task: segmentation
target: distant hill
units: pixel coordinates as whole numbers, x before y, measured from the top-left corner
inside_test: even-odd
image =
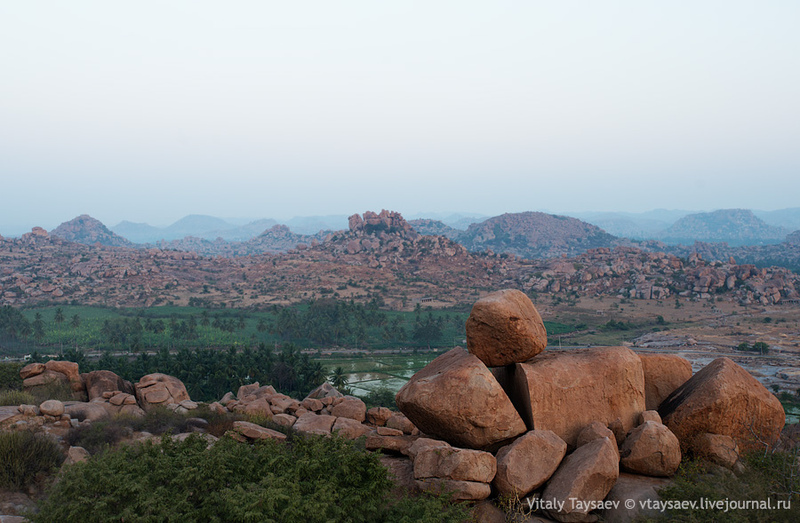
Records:
[[[474,213],[458,212],[451,213],[441,212],[424,212],[412,215],[408,218],[410,222],[418,220],[429,220],[438,221],[450,227],[464,231],[472,224],[486,220],[489,216]]]
[[[340,230],[346,229],[348,225],[348,216],[344,215],[326,215],[324,216],[312,216],[296,217],[284,222],[294,233],[310,235],[316,234],[321,231]]]
[[[109,228],[115,233],[135,243],[144,243],[155,242],[163,237],[163,230],[157,227],[152,226],[146,223],[138,223],[127,221],[123,221],[118,224]]]
[[[211,230],[201,233],[200,236],[207,239],[213,239],[220,238],[231,241],[246,241],[254,238],[268,229],[279,223],[272,219],[259,219],[246,224],[229,229],[219,230]]]
[[[681,218],[691,213],[690,211],[657,209],[639,213],[627,212],[582,212],[565,214],[598,226],[610,234],[620,237],[636,239],[655,239],[660,232],[668,228]]]
[[[414,219],[407,222],[418,232],[423,235],[444,236],[452,240],[456,240],[464,231],[451,227],[440,221],[429,219]]]
[[[206,215],[188,215],[167,227],[163,230],[167,238],[181,238],[189,235],[202,237],[208,231],[215,231],[232,229],[236,226],[220,218]]]
[[[272,219],[262,219],[253,221],[244,225],[236,225],[216,217],[201,215],[189,215],[164,228],[155,227],[145,223],[136,223],[124,221],[111,228],[113,232],[136,243],[155,243],[163,241],[181,240],[186,237],[190,237],[209,240],[215,240],[219,238],[230,241],[245,241],[255,237],[278,223]]]
[[[752,211],[744,209],[727,209],[704,213],[691,214],[682,218],[659,235],[658,239],[667,243],[678,244],[691,244],[696,241],[709,242],[726,242],[731,245],[754,245],[776,243],[783,241],[790,230],[784,228],[769,225],[754,215]]]
[[[161,241],[157,244],[160,248],[174,250],[192,252],[205,256],[220,256],[227,257],[282,253],[294,249],[299,245],[311,245],[321,242],[330,234],[326,231],[321,231],[314,235],[302,235],[294,233],[285,225],[277,224],[259,234],[245,241],[229,241],[221,238],[211,239],[188,236],[178,240]]]
[[[489,249],[498,253],[510,253],[527,258],[536,258],[555,257],[563,255],[573,256],[584,252],[588,249],[600,247],[613,247],[618,243],[618,239],[596,226],[571,217],[554,215],[538,212],[508,213],[488,219],[480,223],[472,224],[457,240],[471,251],[483,251]]]
[[[84,214],[62,224],[50,232],[51,235],[71,242],[89,245],[93,245],[97,243],[105,246],[118,247],[136,247],[133,243],[109,230],[103,223],[96,219]]]
[[[800,229],[800,207],[795,208],[790,208],[771,211],[760,211],[754,210],[753,213],[767,224],[779,227],[784,227],[794,231]]]

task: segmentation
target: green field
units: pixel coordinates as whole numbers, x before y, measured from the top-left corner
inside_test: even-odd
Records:
[[[468,310],[448,310],[386,311],[346,302],[320,302],[262,311],[239,309],[206,309],[195,307],[112,308],[79,306],[43,307],[21,309],[21,313],[32,326],[39,320],[40,330],[24,336],[9,336],[0,331],[0,356],[21,356],[35,351],[44,354],[57,354],[69,348],[85,351],[151,352],[163,349],[222,348],[292,343],[303,349],[330,349],[335,348],[377,350],[451,348],[465,343],[464,325],[468,316]],[[544,322],[551,337],[573,331],[574,327],[561,323]],[[57,321],[57,313],[60,309],[61,322]]]
[[[435,352],[400,354],[369,354],[358,357],[329,357],[316,360],[324,365],[329,374],[337,367],[343,367],[348,380],[348,387],[355,395],[362,396],[379,389],[385,388],[395,393],[406,383],[411,376],[447,349],[443,349]]]

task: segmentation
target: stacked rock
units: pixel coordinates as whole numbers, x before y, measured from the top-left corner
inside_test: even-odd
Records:
[[[582,521],[592,519],[591,509],[602,506],[624,469],[625,484],[611,496],[654,493],[655,478],[672,476],[680,465],[682,449],[734,468],[740,448],[750,448],[758,442],[777,443],[785,416],[778,400],[745,370],[726,358],[716,360],[693,377],[690,362],[676,355],[638,355],[624,346],[562,351],[545,351],[547,337],[542,319],[525,293],[505,289],[476,301],[466,325],[467,350],[458,347],[440,356],[412,377],[396,396],[397,407],[427,436],[418,440],[433,448],[420,452],[415,449],[418,443],[398,442],[396,449],[414,460],[414,476],[418,487],[452,491],[458,499],[483,499],[492,494],[527,496],[539,492],[540,499],[554,501],[542,511],[557,521]],[[488,478],[491,467],[466,466],[462,464],[487,461],[494,454],[495,472]]]

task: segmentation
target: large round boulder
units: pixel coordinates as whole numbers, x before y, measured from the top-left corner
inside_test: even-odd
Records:
[[[649,476],[667,477],[674,475],[680,465],[681,459],[680,443],[673,433],[663,424],[652,421],[646,421],[633,430],[628,436],[620,449],[621,465],[627,471]]]
[[[489,367],[497,367],[526,361],[543,351],[547,345],[547,335],[542,319],[528,296],[520,291],[508,289],[492,293],[478,300],[474,305],[466,324],[467,350],[475,355]]]
[[[548,515],[555,520],[564,522],[589,521],[588,512],[605,498],[619,477],[619,464],[616,444],[613,439],[607,437],[594,440],[580,447],[563,461],[543,492],[542,499],[553,502],[553,506],[547,510]]]
[[[134,394],[134,388],[132,384],[111,371],[105,370],[98,370],[82,374],[81,377],[85,385],[89,402],[97,398],[102,398],[104,393],[118,391],[130,394]]]
[[[142,377],[135,387],[136,397],[141,407],[145,410],[157,405],[170,405],[179,404],[183,401],[191,399],[183,383],[177,378],[165,374],[157,373],[153,373]]]
[[[677,436],[683,450],[691,450],[693,442],[699,434],[708,433],[729,436],[734,440],[742,451],[758,450],[777,443],[785,423],[785,413],[780,401],[746,370],[728,358],[722,357],[714,360],[671,394],[658,408],[665,425]]]
[[[480,359],[461,348],[455,348],[438,357],[417,373],[401,388],[396,397],[398,407],[416,427],[426,434],[438,437],[456,446],[477,449],[485,449],[495,446],[526,431],[525,425],[511,401],[492,373]]]
[[[517,439],[509,445],[501,448],[496,454],[497,466],[497,473],[494,479],[493,484],[500,495],[516,495],[521,498],[544,484],[556,470],[566,454],[567,444],[552,431],[542,430],[534,430],[527,433]]]

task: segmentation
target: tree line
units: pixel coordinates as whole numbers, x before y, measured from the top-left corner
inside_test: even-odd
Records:
[[[241,385],[257,382],[263,385],[273,385],[279,392],[296,397],[303,397],[328,379],[325,369],[319,361],[313,361],[296,346],[288,343],[276,348],[261,343],[254,348],[246,347],[242,349],[231,347],[226,350],[217,350],[205,348],[181,349],[174,353],[164,348],[152,355],[142,353],[134,357],[114,356],[106,352],[98,359],[88,359],[81,350],[67,349],[59,359],[78,363],[82,373],[97,370],[110,370],[128,381],[135,382],[145,375],[158,372],[174,376],[182,381],[193,399],[201,401],[214,401],[219,399],[228,391],[235,393]],[[34,354],[31,361],[42,361],[38,354]]]

